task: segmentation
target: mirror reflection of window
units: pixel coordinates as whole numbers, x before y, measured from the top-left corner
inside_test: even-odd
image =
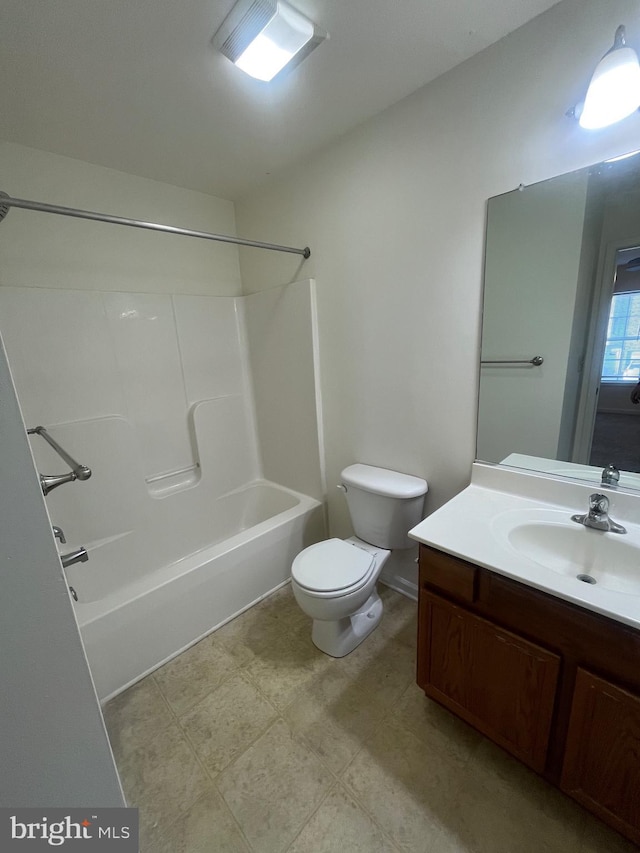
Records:
[[[640,420],[636,394],[640,384],[640,247],[636,245],[630,248],[618,249],[615,254],[615,270],[608,311],[606,340],[603,353],[597,409],[594,424],[589,464],[597,466],[609,464],[615,458],[616,467],[629,471],[640,471]]]
[[[601,377],[603,382],[637,382],[640,378],[640,247],[619,251],[616,260],[616,278],[611,302]]]
[[[602,375],[603,381],[621,381],[638,380],[640,376],[640,290],[632,293],[617,294],[613,297],[610,312]]]

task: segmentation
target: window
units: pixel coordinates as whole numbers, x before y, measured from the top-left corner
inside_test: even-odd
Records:
[[[640,291],[613,294],[611,304],[601,379],[607,382],[637,382],[640,378]]]

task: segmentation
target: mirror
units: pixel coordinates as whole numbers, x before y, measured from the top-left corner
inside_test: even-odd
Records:
[[[621,470],[619,486],[640,489],[640,406],[630,398],[640,379],[640,151],[631,156],[590,167],[492,198],[488,201],[476,459],[592,481],[600,483],[603,468],[610,463]]]

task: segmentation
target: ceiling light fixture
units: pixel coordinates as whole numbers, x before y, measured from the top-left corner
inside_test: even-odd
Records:
[[[579,117],[579,125],[586,129],[597,129],[609,126],[629,116],[640,107],[640,66],[636,52],[625,44],[626,28],[622,24],[616,31],[613,45],[597,65],[589,85],[582,110],[576,109],[573,113]]]
[[[329,35],[283,0],[239,0],[212,39],[213,45],[244,72],[257,79],[268,82],[285,70],[289,71],[299,63]]]

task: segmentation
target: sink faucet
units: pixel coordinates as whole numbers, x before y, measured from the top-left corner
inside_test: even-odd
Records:
[[[620,472],[614,464],[609,464],[602,470],[601,485],[616,488],[620,479]]]
[[[582,524],[587,527],[599,530],[623,534],[627,532],[623,526],[610,519],[608,514],[609,506],[609,500],[607,496],[599,493],[590,494],[589,503],[589,512],[582,515],[578,514],[571,516],[572,521]]]

